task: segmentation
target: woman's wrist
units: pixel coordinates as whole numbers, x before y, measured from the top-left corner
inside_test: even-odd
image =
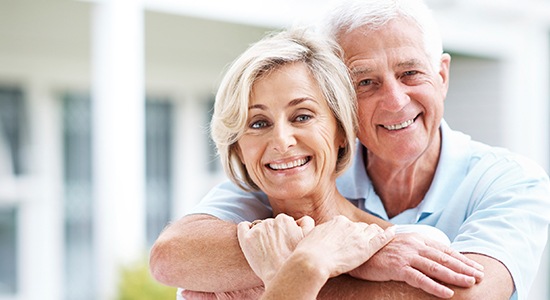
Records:
[[[298,250],[292,253],[285,261],[272,280],[268,282],[264,282],[265,286],[265,293],[263,299],[316,299],[317,295],[328,279],[330,274],[329,270],[324,270],[311,254],[307,252],[302,252]]]

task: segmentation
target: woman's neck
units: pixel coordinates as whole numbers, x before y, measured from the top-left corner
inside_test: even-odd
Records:
[[[335,185],[332,187],[323,189],[323,190],[311,195],[297,197],[290,200],[287,199],[283,200],[268,198],[272,206],[274,215],[281,213],[285,213],[297,220],[302,217],[307,215],[314,219],[316,224],[320,224],[330,220],[337,215],[343,215],[354,221],[365,221],[360,219],[361,213],[365,213],[356,207],[339,193]]]

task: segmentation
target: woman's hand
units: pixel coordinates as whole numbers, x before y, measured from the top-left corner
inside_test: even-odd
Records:
[[[370,225],[360,222],[353,222],[343,216],[338,216],[327,222],[314,227],[314,221],[309,217],[305,217],[297,221],[286,215],[280,214],[274,219],[267,219],[254,224],[247,222],[239,223],[238,232],[239,243],[244,254],[251,267],[267,286],[290,256],[300,256],[303,263],[303,257],[313,264],[327,279],[352,270],[362,264],[383,247],[392,239],[395,233],[393,229],[383,230],[377,225]]]
[[[292,255],[296,255],[305,254],[315,265],[320,270],[326,272],[327,279],[350,271],[358,267],[370,258],[390,241],[391,241],[395,233],[394,228],[391,227],[385,231],[375,224],[370,225],[362,222],[353,222],[343,216],[337,216],[331,220],[315,227],[298,245]]]
[[[241,222],[238,226],[238,237],[241,248],[249,264],[258,277],[260,277],[264,283],[270,282],[282,265],[294,250],[296,246],[315,226],[314,221],[311,217],[306,216],[296,221],[290,216],[283,214],[279,214],[273,219],[267,219],[262,221],[248,222]]]

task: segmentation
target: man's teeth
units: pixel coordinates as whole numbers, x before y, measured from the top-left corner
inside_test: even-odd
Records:
[[[399,124],[389,125],[383,125],[383,127],[389,130],[397,130],[405,128],[411,125],[414,121],[414,119],[410,119],[412,120],[409,120]]]
[[[306,158],[302,158],[291,162],[276,164],[269,164],[269,167],[276,170],[281,170],[288,169],[303,165],[307,162],[307,159]]]

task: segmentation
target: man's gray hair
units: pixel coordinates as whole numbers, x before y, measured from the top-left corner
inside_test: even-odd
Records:
[[[320,25],[321,32],[333,38],[338,42],[342,35],[360,27],[365,27],[365,32],[377,30],[381,28],[390,21],[395,19],[404,18],[414,23],[420,30],[422,34],[424,42],[424,48],[435,70],[438,70],[441,56],[443,49],[441,36],[437,22],[436,22],[432,12],[423,0],[344,0],[338,2],[335,7],[331,9]]]

